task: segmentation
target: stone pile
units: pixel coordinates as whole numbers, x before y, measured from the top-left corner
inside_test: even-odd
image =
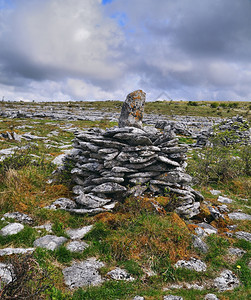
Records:
[[[108,206],[116,201],[121,201],[126,197],[131,195],[138,196],[145,193],[170,196],[170,201],[167,208],[175,211],[182,216],[190,218],[199,213],[200,202],[203,198],[198,192],[192,189],[189,185],[192,179],[189,175],[185,173],[187,147],[178,145],[178,140],[172,130],[166,130],[162,133],[153,127],[137,128],[141,126],[142,113],[140,116],[136,112],[134,113],[135,121],[130,114],[130,124],[138,127],[115,127],[106,131],[97,128],[93,128],[76,134],[73,146],[75,149],[67,158],[74,166],[71,171],[73,180],[75,184],[73,191],[76,195],[75,200],[78,206],[77,208],[71,208],[70,211],[78,213],[98,213],[113,206]],[[140,96],[140,91],[136,91],[137,101],[141,101]],[[130,93],[127,101],[136,101]],[[119,124],[123,124],[122,119],[125,114],[121,115]],[[135,107],[141,107],[137,103]],[[144,102],[144,93],[142,93]]]
[[[235,144],[242,144],[246,145],[251,143],[251,129],[247,121],[241,116],[236,116],[223,121],[217,125],[201,132],[197,137],[196,147],[201,147],[210,145],[210,138],[216,139],[216,140],[220,139],[220,142],[225,146]]]

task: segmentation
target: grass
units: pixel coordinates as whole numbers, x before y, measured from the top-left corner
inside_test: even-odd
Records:
[[[17,149],[14,155],[0,164],[0,206],[1,216],[6,212],[19,211],[29,214],[38,226],[48,222],[52,223],[53,234],[66,236],[66,228],[77,228],[94,223],[93,229],[82,239],[90,245],[81,253],[70,253],[64,245],[54,251],[37,248],[34,255],[41,268],[45,268],[51,277],[44,281],[52,286],[43,295],[49,299],[131,299],[136,295],[143,295],[146,300],[163,299],[164,295],[172,294],[181,296],[185,299],[203,299],[208,292],[213,292],[223,299],[248,299],[250,288],[250,272],[247,266],[250,258],[250,243],[244,240],[226,237],[226,225],[238,223],[238,230],[248,231],[251,221],[230,221],[213,223],[218,227],[220,234],[208,236],[207,242],[210,247],[209,252],[205,254],[198,253],[192,246],[191,239],[192,228],[174,213],[156,212],[150,201],[157,201],[165,207],[169,201],[168,197],[145,198],[129,198],[122,204],[117,205],[113,213],[105,213],[90,217],[74,215],[60,210],[49,210],[42,208],[60,197],[72,197],[67,171],[58,181],[51,184],[47,182],[56,167],[51,162],[57,155],[64,152],[59,146],[70,144],[74,134],[63,129],[70,126],[82,129],[93,127],[107,128],[117,124],[106,119],[99,121],[59,121],[44,119],[3,119],[0,123],[0,133],[12,130],[19,134],[27,132],[43,137],[47,137],[50,141],[45,144],[43,140],[25,141],[19,142],[0,139],[0,149],[16,146],[28,147],[25,149]],[[203,193],[206,201],[218,206],[217,197],[208,192],[213,188],[221,190],[222,193],[235,201],[228,205],[231,212],[239,209],[250,214],[250,176],[247,176],[249,151],[242,154],[241,148],[231,148],[224,157],[224,151],[213,152],[223,158],[230,156],[241,157],[236,167],[224,164],[217,166],[217,170],[224,169],[236,172],[236,176],[224,176],[219,180],[212,180],[214,173],[209,180],[198,182],[195,188]],[[103,276],[114,267],[120,267],[127,270],[136,279],[134,282],[108,281],[97,287],[84,288],[73,291],[68,290],[64,284],[62,269],[76,261],[83,260],[90,257],[95,257],[105,262],[106,266],[100,271]],[[217,117],[219,113],[223,116],[230,116],[238,113],[247,116],[248,103],[240,103],[236,106],[228,102],[214,104],[210,102],[167,102],[146,103],[145,111],[151,113],[180,114]],[[211,280],[224,268],[230,269],[238,275],[243,285],[231,292],[217,293],[213,291],[182,290],[162,291],[167,283],[196,282]],[[35,239],[48,233],[43,230],[39,231],[26,225],[25,229],[14,236],[0,237],[0,248],[9,247],[32,247]],[[100,102],[78,102],[64,105],[70,110],[102,109],[108,111],[119,111],[122,103],[118,101]],[[187,259],[191,257],[200,258],[208,264],[208,271],[199,274],[190,270],[173,268],[174,264],[179,259]],[[190,153],[188,163],[191,174],[200,173],[204,176],[205,172],[201,165],[201,158],[196,159],[196,153]],[[243,248],[247,253],[242,257],[235,260],[230,260],[226,251],[229,246]],[[44,103],[31,103],[31,109],[35,111],[43,109]],[[181,136],[178,142],[189,144],[195,143],[193,139]],[[203,221],[204,217],[211,221],[205,207],[201,220],[192,220],[196,222]],[[214,167],[215,161],[209,159],[209,168]],[[51,131],[58,131],[58,135],[48,137]],[[152,271],[156,275],[148,277],[146,271]],[[8,223],[0,220],[0,229]],[[0,257],[1,263],[7,259]],[[55,110],[57,104],[51,103]],[[245,197],[249,201],[242,201]],[[19,106],[24,107],[26,103]],[[47,148],[48,143],[51,147]]]

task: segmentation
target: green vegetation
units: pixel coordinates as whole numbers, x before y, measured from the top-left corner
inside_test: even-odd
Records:
[[[18,146],[13,155],[0,162],[0,219],[5,212],[17,211],[29,214],[34,220],[34,226],[52,222],[52,234],[59,236],[66,236],[66,229],[94,224],[93,228],[83,239],[90,246],[81,253],[72,253],[63,246],[54,251],[37,248],[32,257],[25,259],[36,263],[31,280],[41,283],[41,297],[45,299],[63,300],[78,299],[131,299],[136,295],[142,295],[147,300],[163,299],[164,295],[172,294],[182,296],[186,300],[203,299],[208,292],[213,292],[221,299],[248,299],[250,288],[250,271],[248,267],[250,259],[251,243],[228,236],[227,225],[238,224],[238,230],[248,231],[251,221],[212,220],[208,211],[202,206],[202,213],[193,222],[201,222],[205,219],[218,229],[219,234],[207,236],[207,243],[210,247],[208,253],[202,254],[192,247],[191,234],[196,226],[184,221],[176,213],[156,212],[151,202],[156,200],[165,207],[170,200],[165,196],[154,198],[147,194],[144,198],[129,198],[118,204],[112,213],[103,213],[96,216],[79,216],[58,210],[54,211],[43,208],[61,197],[72,197],[69,169],[56,178],[52,183],[47,183],[56,167],[51,163],[53,159],[65,150],[60,146],[71,145],[74,134],[63,129],[67,126],[81,129],[93,127],[107,128],[117,124],[104,119],[100,121],[65,121],[21,119],[3,119],[0,123],[0,132],[14,131],[18,134],[29,133],[43,137],[47,137],[50,141],[45,144],[43,140],[17,142],[12,140],[0,139],[0,149]],[[221,190],[222,194],[234,199],[234,203],[227,205],[231,212],[240,208],[243,212],[250,213],[250,155],[251,151],[250,146],[224,146],[219,142],[216,147],[188,152],[188,172],[196,178],[195,188],[203,193],[205,200],[214,205],[218,199],[209,192],[211,188]],[[71,291],[65,286],[62,271],[66,266],[70,266],[73,261],[80,261],[90,257],[95,257],[105,263],[105,267],[100,270],[102,276],[117,266],[126,269],[136,280],[132,282],[127,282],[110,280],[97,287],[89,287]],[[145,111],[153,113],[218,116],[219,111],[224,117],[238,114],[246,116],[250,108],[248,103],[217,102],[217,106],[211,102],[176,102],[165,101],[161,102],[147,103]],[[217,293],[213,290],[187,290],[183,289],[163,290],[168,284],[186,282],[195,283],[206,282],[213,279],[226,267],[238,275],[243,285],[231,292]],[[44,229],[39,231],[26,224],[24,230],[14,236],[0,237],[0,248],[11,247],[32,247],[35,239],[48,233]],[[68,109],[105,109],[109,111],[119,111],[122,103],[117,100],[107,102],[75,102],[68,105]],[[206,272],[199,273],[185,269],[175,269],[174,264],[177,260],[190,258],[197,257],[206,262],[208,267]],[[248,252],[242,256],[234,259],[228,255],[227,247],[238,247]],[[194,144],[193,139],[180,136],[179,143]],[[30,285],[32,294],[40,286]],[[7,225],[7,221],[0,221],[0,229]],[[34,110],[38,110],[43,104],[34,104]],[[48,136],[51,132],[56,130],[59,134]],[[1,262],[7,262],[8,258],[1,257]],[[11,256],[20,260],[19,256]],[[152,276],[146,274],[151,272]]]

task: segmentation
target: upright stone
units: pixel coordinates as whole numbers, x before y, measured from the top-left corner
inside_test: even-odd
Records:
[[[146,93],[141,90],[137,90],[127,95],[127,97],[122,107],[121,114],[119,118],[119,127],[134,127],[141,128],[142,126],[142,120],[144,111],[144,107],[146,95]]]

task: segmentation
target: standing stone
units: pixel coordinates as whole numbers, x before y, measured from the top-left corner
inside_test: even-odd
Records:
[[[134,127],[141,128],[142,126],[142,120],[144,111],[144,107],[146,95],[142,90],[137,90],[127,95],[127,97],[122,107],[121,114],[119,118],[119,127]]]

